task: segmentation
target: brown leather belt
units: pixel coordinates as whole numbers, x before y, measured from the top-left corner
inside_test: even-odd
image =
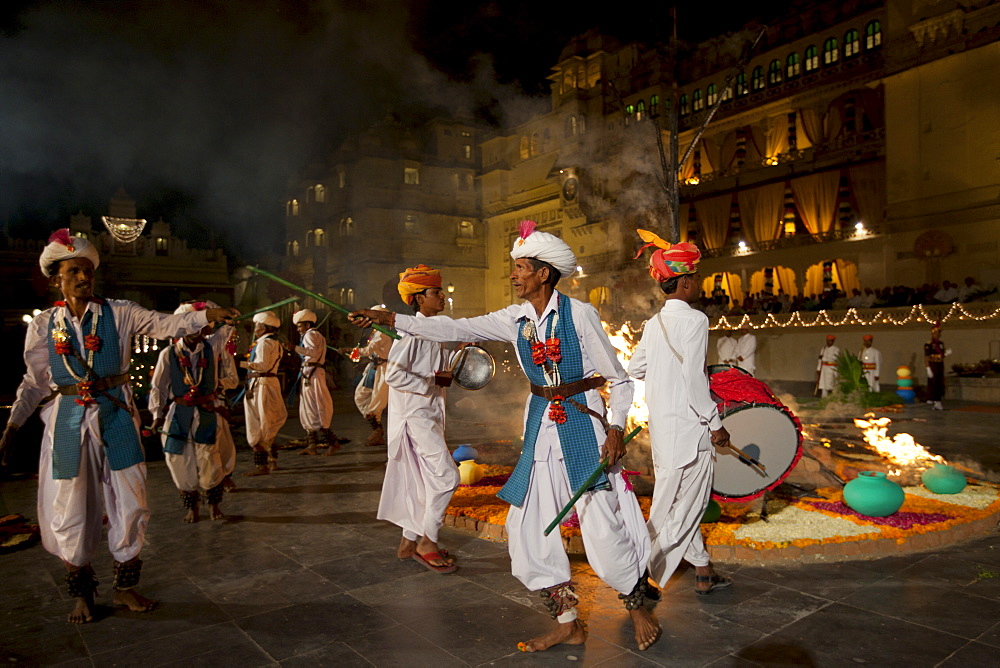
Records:
[[[277,374],[272,372],[262,372],[250,371],[247,375],[248,378],[276,377],[277,377]]]
[[[876,368],[876,364],[872,363],[863,363],[862,366],[864,370],[873,370]]]
[[[324,365],[318,362],[305,362],[302,366],[309,367],[320,367]]]
[[[91,383],[89,390],[91,394],[108,390],[124,384],[128,382],[130,378],[129,374],[125,373],[99,379]],[[79,387],[78,383],[73,385],[57,386],[56,393],[66,396],[76,396],[80,395]]]
[[[607,380],[601,376],[595,376],[577,381],[556,386],[540,386],[531,384],[531,393],[552,402],[554,397],[559,396],[566,398],[585,391],[599,388],[606,384]]]
[[[932,362],[943,362],[944,356],[939,354],[932,354],[927,356],[929,361]]]
[[[213,402],[216,397],[215,393],[210,393],[212,394],[198,396],[190,400],[186,395],[174,397],[174,402],[182,406],[190,407],[199,406],[204,404]]]

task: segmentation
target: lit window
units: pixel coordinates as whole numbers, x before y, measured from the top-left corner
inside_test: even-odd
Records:
[[[163,237],[157,237],[155,240],[155,251],[156,255],[160,256],[164,256],[168,254],[168,239]]]
[[[808,73],[816,70],[819,66],[818,52],[815,45],[811,45],[804,51],[805,67],[805,71]]]
[[[858,30],[852,29],[846,32],[844,38],[843,54],[845,58],[850,58],[857,55],[860,51],[860,42]]]
[[[636,121],[642,121],[645,116],[645,102],[642,100],[638,100],[636,107]]]
[[[838,39],[830,37],[824,42],[823,51],[823,62],[824,66],[829,66],[835,64],[839,58]]]
[[[799,76],[801,72],[801,66],[799,54],[794,52],[789,54],[786,61],[786,78],[790,80]]]
[[[567,137],[576,136],[578,132],[578,124],[577,119],[575,115],[570,115],[567,119],[565,134]]]
[[[341,219],[339,228],[341,236],[354,236],[355,227],[353,219],[350,216],[345,218]]]
[[[540,150],[540,136],[537,131],[530,136],[529,152],[531,156],[535,156],[539,154]]]
[[[582,135],[586,133],[586,115],[581,115],[579,119],[579,134]]]
[[[754,92],[760,91],[764,89],[764,78],[763,69],[760,65],[753,69],[751,77],[751,85]]]
[[[715,105],[717,101],[718,97],[717,87],[714,83],[708,85],[707,89],[707,103],[710,107]]]
[[[354,290],[349,288],[346,295],[346,300],[345,300],[348,305],[354,305],[355,301],[355,295]]]
[[[460,135],[463,137],[469,138],[472,136],[470,131],[461,131]]]
[[[411,185],[419,185],[419,169],[410,167],[404,167],[404,184]]]
[[[292,241],[290,248],[290,255],[296,258],[299,254],[299,245],[298,241]]]
[[[315,187],[315,202],[322,203],[326,202],[326,187],[318,183]]]
[[[520,159],[525,160],[530,157],[529,150],[529,140],[527,136],[523,136],[520,138],[519,149],[519,153]]]
[[[701,89],[696,89],[692,95],[692,105],[693,111],[697,112],[703,110],[705,106],[705,102],[703,97]]]
[[[338,188],[342,189],[346,187],[346,169],[342,167],[337,169],[338,177]]]
[[[299,204],[296,199],[292,199],[287,202],[286,207],[286,215],[291,216],[297,216],[299,212]]]
[[[305,247],[308,248],[313,245],[314,234],[312,230],[308,230],[306,234],[305,243]]]
[[[659,105],[659,99],[658,95],[652,95],[650,99],[650,113],[651,117],[656,118],[659,113],[658,109]]]
[[[688,95],[684,94],[679,97],[679,114],[683,117],[688,115],[689,111],[689,106]]]
[[[865,32],[866,39],[865,42],[865,46],[866,50],[870,50],[880,47],[882,39],[880,22],[878,20],[874,20],[866,25]]]
[[[731,101],[733,98],[733,86],[729,85],[723,89],[722,94],[722,101],[725,102]]]
[[[324,231],[320,228],[314,229],[314,242],[315,246],[324,246]]]
[[[472,148],[470,144],[463,144],[463,155],[465,159],[472,159]]]
[[[768,85],[774,86],[782,83],[782,65],[780,60],[775,59],[769,64],[768,79]]]
[[[461,221],[458,226],[458,237],[469,239],[475,238],[475,230],[473,222],[469,221]]]
[[[742,72],[737,75],[735,86],[735,94],[737,98],[748,95],[749,91],[747,84],[747,78],[745,73]]]

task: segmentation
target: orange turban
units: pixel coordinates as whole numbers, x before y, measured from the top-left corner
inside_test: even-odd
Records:
[[[403,301],[410,306],[413,302],[414,295],[430,288],[440,288],[442,284],[440,272],[422,263],[413,268],[409,268],[399,274],[398,292]]]
[[[663,282],[672,277],[696,273],[701,256],[700,250],[693,244],[683,242],[672,245],[653,233],[646,230],[638,229],[637,233],[647,243],[641,247],[635,257],[639,257],[645,248],[652,246],[658,248],[651,255],[649,263],[649,274],[658,282]]]

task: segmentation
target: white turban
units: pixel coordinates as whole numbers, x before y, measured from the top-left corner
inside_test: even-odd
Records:
[[[318,322],[317,315],[312,310],[305,309],[294,312],[292,319],[294,325],[304,321],[316,323]]]
[[[280,319],[271,311],[263,311],[265,312],[258,313],[253,316],[253,322],[262,324],[276,328],[280,327]]]
[[[180,304],[174,312],[175,315],[191,312],[206,310],[212,308],[219,308],[217,304],[211,301],[205,300],[207,301],[199,301],[187,302]]]
[[[575,255],[567,244],[561,239],[551,234],[535,231],[536,224],[532,221],[522,221],[520,227],[520,236],[514,243],[510,255],[513,259],[532,258],[545,262],[553,266],[564,277],[571,275],[577,268],[577,261]]]
[[[43,250],[40,257],[39,262],[43,276],[50,277],[49,269],[52,264],[60,261],[80,257],[88,259],[92,262],[96,271],[100,262],[99,255],[95,246],[87,240],[81,237],[70,236],[68,227],[56,231],[50,236],[49,242]]]

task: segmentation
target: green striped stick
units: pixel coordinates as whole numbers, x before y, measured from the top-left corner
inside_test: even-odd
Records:
[[[606,457],[601,461],[596,469],[574,494],[570,500],[562,510],[543,532],[547,537],[551,532],[568,513],[579,499],[594,483],[608,465],[609,459]],[[626,444],[642,431],[643,427],[637,427],[625,437],[623,443]]]
[[[272,304],[258,309],[249,313],[241,315],[233,319],[234,323],[251,318],[255,315],[266,311],[273,310],[290,303],[299,301],[299,297],[291,297]]]
[[[320,295],[264,270],[248,265],[247,268],[251,271],[299,292],[343,313],[348,316],[352,311]],[[388,328],[373,323],[371,327],[395,339],[401,338],[397,333]]]

